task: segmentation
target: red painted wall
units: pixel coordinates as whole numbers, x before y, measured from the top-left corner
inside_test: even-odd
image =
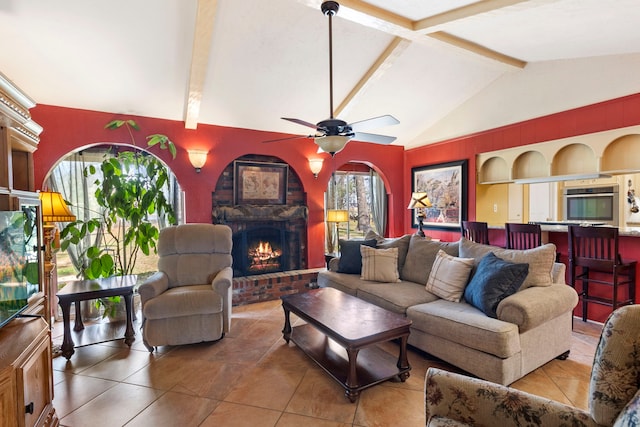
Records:
[[[51,169],[68,153],[87,146],[99,143],[131,143],[126,130],[104,130],[105,123],[117,118],[133,118],[142,129],[134,134],[138,146],[146,147],[146,135],[158,133],[167,135],[176,144],[178,151],[176,159],[172,159],[168,152],[152,148],[152,152],[162,159],[171,167],[185,193],[186,221],[211,223],[212,193],[223,169],[236,158],[248,154],[260,154],[278,157],[291,166],[301,178],[309,207],[308,242],[318,242],[308,247],[309,268],[324,266],[324,192],[333,170],[350,161],[366,163],[381,173],[389,194],[390,215],[389,228],[390,235],[401,235],[404,225],[405,202],[402,164],[404,151],[402,147],[367,144],[352,142],[332,159],[328,154],[316,154],[317,146],[310,141],[298,140],[265,144],[261,141],[278,138],[281,134],[234,128],[206,125],[199,125],[196,130],[185,129],[183,122],[141,117],[137,117],[43,105],[39,105],[31,111],[33,119],[44,128],[38,150],[34,153],[35,182],[42,185]],[[196,173],[188,159],[187,150],[191,148],[209,150],[207,161],[200,174]],[[316,180],[310,172],[308,162],[309,157],[321,157],[325,159],[322,171]]]

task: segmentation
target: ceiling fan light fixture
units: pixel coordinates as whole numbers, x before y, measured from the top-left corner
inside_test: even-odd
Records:
[[[326,135],[328,136],[316,137],[314,140],[317,145],[324,151],[330,153],[332,156],[336,153],[340,152],[346,145],[350,138],[349,136],[337,135]]]

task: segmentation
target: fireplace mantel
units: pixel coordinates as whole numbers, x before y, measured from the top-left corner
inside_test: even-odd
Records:
[[[215,207],[212,212],[213,222],[218,223],[262,221],[289,221],[298,219],[307,220],[308,214],[308,207],[297,205],[293,206],[285,205],[239,205],[234,207],[224,206]]]

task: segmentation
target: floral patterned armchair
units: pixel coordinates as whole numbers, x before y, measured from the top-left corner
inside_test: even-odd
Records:
[[[612,313],[604,326],[596,352],[592,369],[590,384],[589,412],[547,399],[497,384],[434,368],[427,370],[425,385],[426,413],[426,425],[433,427],[456,426],[565,426],[569,427],[590,426],[613,426],[617,427],[640,426],[640,305],[630,305],[619,308]]]

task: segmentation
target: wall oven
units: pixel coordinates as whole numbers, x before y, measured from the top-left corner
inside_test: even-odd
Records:
[[[590,223],[605,224],[614,226],[618,226],[619,222],[619,198],[618,185],[609,185],[605,186],[596,186],[580,188],[564,188],[564,220],[572,222]]]

